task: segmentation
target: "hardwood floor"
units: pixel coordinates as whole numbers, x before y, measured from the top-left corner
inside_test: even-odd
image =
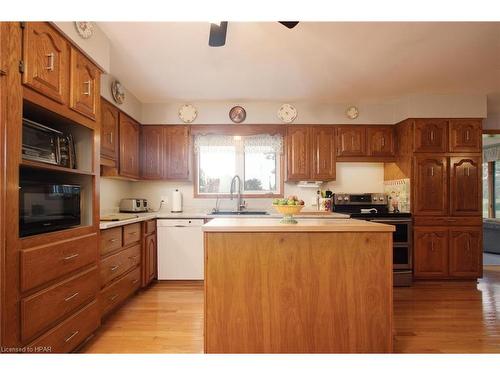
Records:
[[[410,288],[394,288],[394,311],[395,331],[394,352],[402,353],[500,353],[500,266],[485,266],[484,277],[478,282],[417,282]],[[81,351],[87,353],[203,353],[203,287],[201,283],[193,282],[159,282],[132,299],[104,323],[99,332]]]

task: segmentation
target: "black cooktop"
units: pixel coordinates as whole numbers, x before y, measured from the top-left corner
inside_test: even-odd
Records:
[[[349,213],[345,212],[343,213],[350,214],[351,219],[352,218],[382,218],[386,219],[395,218],[409,218],[411,217],[411,213],[405,212],[394,213],[390,212],[368,213]]]

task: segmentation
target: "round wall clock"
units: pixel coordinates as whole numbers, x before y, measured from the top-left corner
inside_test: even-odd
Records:
[[[75,22],[75,27],[79,35],[84,39],[88,39],[93,35],[94,31],[94,26],[92,22],[84,21],[86,22]]]
[[[345,113],[348,118],[352,120],[352,119],[356,119],[359,115],[359,111],[357,107],[353,106],[351,106],[347,108]]]
[[[189,104],[184,104],[179,108],[178,115],[181,120],[185,123],[192,123],[196,118],[198,114],[197,110],[193,105]]]
[[[282,121],[286,123],[290,123],[294,121],[297,116],[297,111],[295,107],[289,104],[284,104],[279,108],[278,113],[278,118]]]
[[[111,91],[114,101],[119,104],[123,104],[125,100],[125,92],[123,87],[121,84],[118,80],[114,80],[111,85]]]
[[[246,117],[246,112],[244,108],[240,106],[234,106],[229,112],[229,118],[235,123],[240,123],[244,121]]]

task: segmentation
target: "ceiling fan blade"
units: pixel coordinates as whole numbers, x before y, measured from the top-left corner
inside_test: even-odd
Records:
[[[210,24],[209,45],[209,46],[214,47],[218,47],[223,46],[225,45],[227,28],[228,23],[227,21],[223,21],[219,23],[221,24],[212,23]]]
[[[289,29],[293,29],[299,22],[300,21],[278,21],[279,23],[283,25]]]

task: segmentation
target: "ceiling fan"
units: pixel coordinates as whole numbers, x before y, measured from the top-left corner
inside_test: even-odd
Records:
[[[209,46],[214,47],[219,47],[225,45],[228,21],[223,21],[219,23],[211,23],[210,26],[209,42]],[[289,29],[293,28],[300,22],[296,21],[277,21]]]

